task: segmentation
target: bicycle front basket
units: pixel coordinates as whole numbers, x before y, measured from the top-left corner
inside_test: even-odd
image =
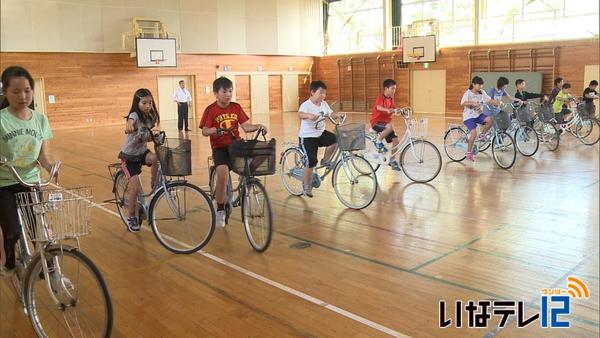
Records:
[[[236,174],[244,176],[260,176],[273,175],[276,170],[276,163],[275,159],[276,153],[276,140],[272,139],[268,141],[248,140],[237,140],[233,141],[229,148],[230,159],[232,167],[231,168]]]
[[[188,176],[192,174],[191,149],[191,141],[189,140],[172,138],[166,138],[164,144],[156,147],[156,152],[164,175],[169,176]]]
[[[522,123],[526,123],[530,122],[533,118],[534,113],[533,106],[529,105],[524,105],[517,109],[516,114],[518,121]]]
[[[501,111],[498,113],[493,115],[493,119],[494,127],[498,130],[507,130],[510,126],[510,117],[507,111]]]
[[[366,148],[365,137],[365,125],[358,123],[350,123],[352,124],[340,125],[336,126],[336,135],[339,148],[343,151],[354,151],[363,150]]]
[[[92,201],[91,187],[82,187],[80,188],[36,191],[32,192],[24,192],[15,194],[17,207],[24,226],[32,241],[56,241],[75,238],[89,234],[90,230],[90,221]]]

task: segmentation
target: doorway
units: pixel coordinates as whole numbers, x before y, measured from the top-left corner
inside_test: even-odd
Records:
[[[446,97],[446,70],[415,70],[411,72],[411,85],[410,89],[411,105],[414,111],[418,113],[428,113],[445,114]]]
[[[177,76],[158,76],[158,96],[159,110],[161,121],[172,120],[176,121],[178,117],[177,106],[173,99],[173,95],[179,87],[179,81],[183,80],[185,83],[185,88],[189,91],[192,98],[192,103],[189,107],[189,118],[195,120],[196,117],[194,108],[195,104],[195,87],[194,76],[188,75],[181,75]]]

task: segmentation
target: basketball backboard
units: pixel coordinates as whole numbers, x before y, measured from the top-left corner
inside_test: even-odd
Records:
[[[139,68],[164,67],[177,67],[176,39],[172,38],[136,38],[136,53],[137,65]]]
[[[403,56],[403,63],[413,63],[436,62],[436,35],[429,35],[427,36],[404,37],[402,42]]]

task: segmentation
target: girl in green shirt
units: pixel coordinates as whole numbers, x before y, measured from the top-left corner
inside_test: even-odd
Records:
[[[29,183],[36,182],[39,174],[39,170],[36,165],[37,160],[46,170],[50,171],[52,165],[47,156],[47,140],[53,136],[46,116],[29,108],[32,102],[34,93],[34,80],[26,69],[16,66],[12,66],[5,69],[0,77],[5,98],[0,104],[0,157],[5,159],[14,166],[22,178]],[[28,191],[28,189],[21,186],[6,167],[0,167],[0,244],[0,276],[14,271],[15,265],[15,245],[19,238],[19,223],[15,198],[15,193]]]

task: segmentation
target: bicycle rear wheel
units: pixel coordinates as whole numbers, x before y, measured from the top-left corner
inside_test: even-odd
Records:
[[[115,200],[117,206],[117,210],[122,221],[126,226],[127,224],[129,200],[129,192],[128,181],[126,175],[121,169],[115,176],[113,185],[113,189]]]
[[[559,146],[560,141],[560,137],[559,133],[557,129],[553,123],[544,122],[541,126],[539,132],[539,137],[541,140],[550,151],[555,151]]]
[[[444,136],[444,150],[447,156],[453,161],[458,162],[463,161],[466,157],[466,153],[468,141],[467,132],[466,134],[465,130],[459,127],[453,127],[448,130]]]
[[[517,150],[524,156],[530,157],[534,155],[537,151],[539,147],[539,140],[535,131],[532,127],[528,126],[520,126],[514,131],[513,135],[516,145]]]
[[[337,163],[333,173],[332,182],[335,191],[338,198],[346,207],[354,209],[361,209],[370,205],[375,198],[377,191],[378,184],[375,172],[369,162],[363,158],[359,156],[351,154],[341,160]]]
[[[360,153],[364,159],[365,158],[371,165],[374,171],[377,172],[381,165],[378,163],[373,161],[369,161],[369,156],[365,155],[368,154],[379,154],[379,151],[375,143],[375,137],[371,135],[367,134],[365,136],[365,149],[360,152]],[[396,149],[388,149],[388,151],[391,151]]]
[[[516,158],[516,148],[515,143],[512,137],[507,133],[503,131],[498,131],[492,140],[492,151],[493,157],[496,162],[501,168],[505,169],[509,169],[514,165]]]
[[[417,139],[410,142],[404,147],[400,156],[400,164],[406,176],[414,182],[423,183],[428,182],[436,178],[441,169],[442,163],[440,152],[430,141]]]
[[[247,185],[243,192],[243,196],[241,204],[241,208],[242,220],[247,237],[253,249],[259,252],[263,252],[267,250],[271,242],[273,227],[272,210],[266,190],[260,181],[256,179],[249,179]]]
[[[105,282],[99,270],[89,258],[75,248],[69,247],[53,247],[45,251],[44,256],[49,265],[50,274],[44,275],[41,258],[39,254],[34,257],[26,276],[26,308],[35,331],[39,337],[107,337],[111,335],[113,320],[113,312],[111,299]],[[54,299],[58,299],[58,305]]]
[[[214,208],[210,199],[206,193],[198,187],[185,181],[177,181],[167,184],[168,193],[161,189],[156,193],[149,206],[149,213],[150,223],[154,234],[159,243],[172,252],[180,254],[188,254],[198,251],[209,242],[215,229],[216,223]]]
[[[296,148],[289,148],[283,153],[280,164],[280,175],[284,188],[292,195],[299,196],[303,194],[302,180],[304,167],[303,159],[304,155],[301,151]]]

